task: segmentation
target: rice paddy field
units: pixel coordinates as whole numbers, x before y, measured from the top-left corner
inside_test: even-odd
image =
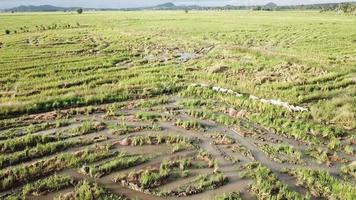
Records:
[[[315,199],[356,200],[356,16],[311,12],[192,11],[187,14],[182,11],[142,11],[138,12],[88,12],[80,15],[75,13],[0,13],[0,199],[12,200],[29,199],[85,200],[90,199],[192,200],[283,199]]]

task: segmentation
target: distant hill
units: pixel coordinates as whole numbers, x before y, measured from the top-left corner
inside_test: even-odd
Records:
[[[60,7],[49,5],[41,5],[37,6],[29,5],[23,5],[9,9],[5,9],[4,11],[9,12],[49,12],[68,11],[74,11],[80,8],[81,7]],[[129,8],[120,9],[110,8],[102,8],[98,9],[92,8],[82,8],[85,10],[148,10],[174,10],[183,9],[183,7],[181,6],[176,6],[175,4],[171,3],[166,3],[155,6],[149,7]]]
[[[262,6],[254,5],[256,6],[236,6],[232,5],[218,6],[214,6],[208,7],[210,6],[188,5],[176,5],[173,3],[169,2],[167,3],[161,4],[154,6],[149,7],[129,8],[118,9],[114,8],[99,8],[101,9],[93,8],[82,8],[85,10],[99,10],[103,11],[116,10],[130,11],[149,10],[183,10],[187,9],[192,10],[245,10],[249,9],[258,10],[270,10],[268,11],[275,10],[346,10],[351,10],[351,12],[355,12],[353,7],[350,6],[347,8],[344,6],[339,7],[346,4],[332,3],[316,4],[302,5],[280,6],[272,2],[266,4]],[[6,10],[3,10],[6,12],[41,12],[72,11],[76,11],[80,7],[58,7],[50,5],[45,5],[35,6],[31,5],[25,6],[24,5]],[[355,5],[355,2],[350,2],[349,5]]]
[[[176,5],[170,2],[166,3],[155,6],[157,8],[175,8],[176,6]]]
[[[22,5],[14,8],[4,10],[8,12],[47,12],[64,11],[73,11],[78,9],[80,7],[58,7],[50,5],[43,5],[35,6],[31,5],[25,6],[26,5]]]
[[[265,5],[263,6],[266,7],[273,8],[277,8],[278,6],[278,5],[272,2],[270,2]]]

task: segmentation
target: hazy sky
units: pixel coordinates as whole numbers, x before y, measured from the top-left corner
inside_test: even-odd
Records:
[[[21,5],[39,5],[48,4],[58,6],[75,6],[97,8],[124,8],[133,7],[148,6],[155,5],[163,3],[170,2],[174,3],[178,5],[190,5],[195,4],[209,6],[214,6],[230,4],[231,5],[262,5],[271,2],[277,3],[279,5],[289,5],[304,4],[323,3],[340,2],[344,2],[348,0],[0,0],[0,8],[9,8]]]

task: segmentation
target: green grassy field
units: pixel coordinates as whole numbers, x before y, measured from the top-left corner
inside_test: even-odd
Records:
[[[157,127],[168,123],[184,130],[183,136],[194,131],[208,133],[214,130],[205,123],[214,122],[219,132],[224,132],[220,126],[242,133],[243,138],[232,138],[235,149],[247,159],[252,153],[256,159],[229,164],[249,175],[238,180],[248,180],[249,189],[235,188],[242,193],[243,199],[261,199],[265,196],[279,195],[291,199],[299,199],[305,196],[339,199],[352,199],[356,198],[355,179],[356,113],[356,16],[311,12],[193,11],[186,14],[182,11],[142,11],[138,12],[88,12],[81,15],[72,13],[0,13],[0,164],[6,168],[0,170],[2,198],[24,198],[27,194],[23,188],[35,188],[44,183],[34,181],[52,181],[63,187],[45,189],[50,193],[72,185],[72,194],[80,200],[80,192],[91,191],[94,199],[111,192],[116,193],[114,198],[134,198],[135,194],[106,187],[105,181],[98,185],[65,177],[55,177],[45,180],[48,175],[68,169],[82,168],[84,163],[91,163],[89,169],[104,170],[106,174],[136,165],[128,160],[125,166],[121,166],[126,157],[115,158],[116,148],[107,151],[103,146],[91,159],[83,156],[76,161],[64,152],[91,145],[96,142],[115,145],[122,135],[148,131],[161,132]],[[203,180],[199,177],[190,183],[197,192],[203,193],[193,198],[227,199],[236,180],[230,177],[230,185],[217,190],[226,181],[214,170],[214,174]],[[44,166],[40,163],[34,167],[45,172],[23,175],[14,175],[34,159],[60,159],[56,153],[62,153],[65,161],[61,166]],[[238,158],[225,146],[226,140],[215,136],[200,137],[202,141],[214,140],[224,154],[212,156],[220,158]],[[185,141],[173,144],[174,152],[191,148],[204,149],[205,145],[189,144]],[[137,196],[142,199],[159,198],[166,191],[150,191],[151,196]],[[132,112],[137,112],[132,116],[142,123],[139,128],[130,127]],[[108,157],[113,158],[110,166],[95,163]],[[181,192],[184,185],[170,191],[178,196],[187,193]],[[84,125],[82,129],[71,129],[70,124],[74,125],[79,122]],[[92,134],[105,130],[101,138],[90,138]],[[293,189],[297,182],[305,183],[305,188]],[[155,179],[154,185],[159,189],[164,182]],[[21,197],[12,194],[19,189],[24,193]],[[125,124],[116,127],[111,124],[126,121],[129,125]],[[265,176],[271,177],[271,183],[264,184]],[[45,132],[44,138],[35,138],[41,131]],[[286,175],[292,177],[294,182],[283,180]],[[279,194],[273,193],[272,184],[279,190]],[[236,200],[242,197],[238,194],[230,193]],[[89,140],[76,141],[76,137],[84,137]],[[153,125],[142,125],[148,121],[152,121]],[[289,173],[283,173],[285,168],[290,169]],[[180,115],[189,115],[189,120]],[[149,155],[144,161],[152,159]],[[170,176],[175,173],[173,168]],[[43,198],[51,199],[50,195]]]

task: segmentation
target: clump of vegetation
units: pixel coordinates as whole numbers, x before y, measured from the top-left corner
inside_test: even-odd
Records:
[[[13,15],[5,13],[0,13],[0,83],[0,190],[4,195],[18,193],[21,199],[23,186],[36,183],[36,186],[26,186],[30,194],[55,191],[62,182],[53,180],[53,188],[45,179],[53,174],[83,167],[84,172],[93,178],[108,175],[126,167],[142,168],[140,162],[157,153],[160,158],[168,160],[160,167],[155,163],[132,174],[141,192],[165,195],[165,191],[158,191],[163,184],[195,174],[201,170],[215,172],[174,190],[178,192],[167,195],[188,195],[204,191],[210,183],[216,186],[220,184],[214,177],[233,163],[254,161],[265,158],[258,156],[263,150],[267,156],[276,161],[273,170],[250,168],[253,191],[258,199],[298,199],[305,196],[300,184],[288,180],[288,186],[281,181],[289,177],[285,174],[278,179],[281,166],[301,165],[310,161],[309,169],[326,167],[312,164],[317,161],[331,165],[335,184],[325,174],[315,175],[301,179],[308,188],[314,188],[322,198],[347,199],[350,185],[354,184],[355,170],[351,161],[354,157],[356,118],[355,83],[355,22],[351,4],[330,4],[340,13],[349,13],[342,16],[328,13],[305,12],[301,13],[278,12],[249,14],[221,12],[217,15],[202,12],[198,14],[185,15],[183,11],[168,15],[153,14],[148,12],[115,14],[110,12],[83,16],[75,15]],[[97,185],[88,182],[80,184],[68,199],[121,199]],[[192,134],[189,130],[178,134],[168,132],[180,129],[162,121],[171,121],[181,119],[176,125],[191,130],[204,131],[205,135],[196,135],[198,139],[184,137]],[[120,149],[146,150],[145,154],[131,155],[119,155],[111,145]],[[234,194],[225,194],[222,199],[240,199]],[[299,145],[294,148],[285,145],[279,146],[283,142]],[[216,130],[227,133],[209,137]],[[226,23],[244,18],[244,23]],[[229,132],[241,128],[237,136]],[[312,7],[304,5],[296,8],[308,9]],[[220,170],[220,159],[224,159],[223,166]],[[138,145],[158,145],[143,148]],[[39,187],[42,191],[34,191],[32,187]],[[109,143],[105,147],[95,143]],[[149,125],[137,125],[142,121]],[[300,192],[299,196],[292,191]]]
[[[307,169],[305,168],[300,168],[295,170],[290,171],[290,174],[296,177],[301,184],[308,188],[315,197],[321,197],[334,199],[338,199],[353,200],[356,195],[356,189],[352,183],[344,182],[335,178],[325,171]]]
[[[140,112],[136,114],[136,117],[141,120],[150,121],[167,120],[171,119],[169,117],[169,116],[158,114],[151,113],[147,112]]]
[[[224,185],[228,182],[228,178],[222,173],[214,173],[216,174],[211,174],[201,175],[197,176],[193,181],[185,185],[173,190],[169,191],[164,191],[159,194],[162,196],[178,196],[176,197],[188,196],[196,194],[203,192],[207,190],[211,190],[215,189]]]
[[[89,166],[83,166],[81,171],[93,177],[99,178],[112,172],[115,171],[127,168],[141,164],[149,160],[150,158],[146,156],[136,155],[129,155],[125,153],[119,153],[113,160],[106,162],[102,164]]]
[[[7,129],[6,131],[0,133],[0,136],[1,140],[11,139],[27,135],[41,131],[48,130],[54,128],[58,128],[63,127],[69,125],[69,122],[66,120],[58,120],[53,123],[52,122],[48,122],[36,124],[31,124],[23,127]]]
[[[55,175],[39,180],[33,183],[27,184],[23,187],[22,191],[22,195],[24,198],[28,195],[30,195],[37,196],[42,195],[68,187],[72,186],[76,183],[75,182],[70,176],[66,175]]]
[[[141,191],[142,192],[160,195],[161,191],[154,189],[160,186],[167,182],[172,181],[180,177],[185,177],[189,174],[186,169],[191,166],[192,166],[192,162],[188,159],[178,159],[180,160],[166,161],[162,162],[159,168],[148,168],[143,170],[133,171],[127,174],[120,174],[114,178],[114,182],[120,182],[123,186],[128,187],[132,189]]]
[[[194,146],[190,143],[183,142],[185,143],[180,142],[182,143],[177,143],[173,145],[172,152],[173,153],[180,152],[191,148]]]
[[[23,150],[26,148],[32,147],[37,145],[40,144],[45,144],[49,142],[51,142],[58,141],[60,138],[48,135],[25,135],[27,136],[19,137],[14,139],[10,139],[2,142],[0,142],[0,152],[3,153],[9,153],[21,150]]]
[[[80,14],[84,13],[83,12],[83,10],[84,9],[81,8],[77,9],[77,13]]]
[[[326,12],[331,11],[338,12],[346,14],[356,14],[356,4],[351,2],[350,3],[346,2],[345,3],[335,4],[336,5],[327,6],[323,7],[320,12]]]
[[[151,188],[160,185],[159,181],[160,182],[168,177],[169,173],[169,170],[167,169],[159,169],[161,170],[154,172],[156,171],[151,171],[147,170],[143,172],[140,178],[140,185],[144,188]]]
[[[131,146],[135,146],[150,145],[169,144],[183,144],[190,145],[192,141],[191,141],[187,138],[181,136],[173,135],[164,135],[160,134],[158,135],[138,136],[133,137],[129,138]]]
[[[224,134],[220,134],[219,133],[215,134],[209,135],[211,136],[209,137],[214,139],[214,144],[219,145],[231,145],[235,143],[235,140],[229,136]]]
[[[338,155],[337,152],[333,152],[327,149],[320,147],[311,147],[307,149],[306,153],[317,160],[319,164],[325,163],[326,165],[331,166],[333,163],[334,162],[344,163],[348,161],[347,159]]]
[[[253,161],[255,161],[255,158],[252,153],[247,147],[240,144],[233,144],[235,145],[231,146],[232,151],[235,152],[241,153],[243,155],[249,158]]]
[[[125,123],[121,123],[119,124],[109,124],[108,128],[110,133],[116,135],[125,135],[131,133],[138,132],[146,130],[155,131],[160,131],[163,129],[158,125],[156,123],[151,125],[145,126],[136,126],[138,127],[128,125]]]
[[[203,119],[209,119],[228,126],[234,125],[238,125],[240,124],[240,120],[237,118],[230,117],[226,115],[222,114],[218,114],[207,110],[196,110],[190,109],[188,112],[189,115]]]
[[[109,119],[113,118],[114,117],[119,117],[125,115],[124,113],[119,110],[123,108],[124,108],[125,105],[122,103],[116,103],[112,104],[106,107],[106,112],[104,118]]]
[[[187,99],[189,100],[184,100],[180,103],[185,107],[190,107],[194,108],[203,106],[207,104],[207,102],[203,100],[199,99]]]
[[[163,169],[164,168],[156,169],[149,169],[151,168],[143,170],[137,171],[133,171],[126,175],[120,174],[114,179],[114,182],[121,182],[122,185],[128,187],[135,185],[136,191],[137,189],[142,190],[150,190],[150,192],[153,192],[152,189],[161,185],[165,182],[166,182],[171,173],[170,169],[167,168]]]
[[[82,150],[72,153],[64,153],[51,158],[44,159],[28,164],[1,170],[0,171],[0,192],[18,185],[26,183],[32,180],[35,180],[50,173],[62,170],[69,167],[77,167],[85,163],[90,163],[107,158],[113,155],[108,151],[107,147],[98,147],[94,149],[88,149]]]
[[[32,148],[28,148],[22,151],[9,154],[0,155],[0,167],[6,167],[12,165],[18,164],[18,163],[45,156],[53,154],[59,152],[63,151],[69,148],[87,145],[91,144],[95,142],[100,142],[105,140],[107,138],[100,137],[93,139],[92,139],[68,140],[70,141],[65,140],[47,143],[45,144],[38,143],[36,147]]]
[[[343,166],[342,165],[341,171],[345,174],[349,175],[354,178],[356,178],[356,161],[351,162],[350,164]]]
[[[253,178],[254,182],[250,186],[251,191],[255,194],[258,199],[264,199],[268,197],[272,199],[292,199],[301,200],[310,199],[308,196],[304,197],[300,194],[294,191],[291,191],[286,184],[282,183],[268,168],[259,164],[253,163],[246,166],[245,167],[248,171],[246,175]]]
[[[98,122],[84,121],[84,122],[80,124],[81,125],[71,130],[72,135],[70,136],[75,136],[84,135],[95,132],[95,131],[99,131],[104,129],[105,128],[105,124]]]
[[[188,130],[192,129],[197,130],[203,129],[204,127],[205,126],[196,120],[184,120],[178,119],[175,123],[176,126],[181,127]]]
[[[329,144],[328,143],[328,148],[332,150],[336,150],[340,149],[341,145],[341,143],[339,139],[334,137],[332,139],[331,137]]]
[[[261,150],[265,153],[272,159],[280,163],[284,163],[285,162],[295,164],[299,164],[303,163],[302,158],[302,153],[298,151],[293,147],[289,145],[284,144],[274,145],[267,144],[263,144],[261,147]]]
[[[320,164],[323,163],[327,163],[325,164],[329,165],[331,164],[330,157],[329,159],[330,154],[326,149],[318,147],[311,147],[307,149],[306,153],[310,156],[316,159]]]
[[[142,100],[137,102],[136,107],[141,108],[151,108],[155,106],[161,105],[169,103],[169,97],[167,96],[162,96],[164,97],[160,97],[155,99],[147,100],[148,99]]]
[[[187,90],[181,92],[182,97],[192,97],[190,96],[209,99],[218,100],[222,103],[225,103],[235,107],[242,107],[247,108],[249,112],[254,113],[247,118],[252,121],[272,129],[277,133],[288,137],[292,137],[305,142],[315,144],[321,143],[322,140],[334,137],[341,137],[346,135],[346,133],[343,129],[313,122],[308,119],[312,116],[306,113],[299,113],[297,118],[291,114],[280,108],[270,105],[244,98],[235,98],[217,93],[210,89],[199,87],[188,87]],[[191,115],[196,116],[200,116],[205,118],[209,117],[211,120],[212,116],[208,111],[190,111]],[[238,124],[239,120],[234,121],[225,116],[222,121],[224,125],[230,125],[225,123]]]
[[[344,148],[344,152],[350,155],[353,155],[354,154],[354,150],[352,146],[350,145],[346,145]]]
[[[55,127],[58,128],[70,125],[70,122],[68,120],[64,119],[60,119],[55,122]]]
[[[84,200],[95,199],[116,200],[128,200],[128,199],[122,196],[116,195],[118,194],[111,193],[105,189],[101,187],[96,183],[89,183],[89,182],[85,180],[81,182],[76,186],[74,191],[66,194],[61,194],[55,199],[58,200],[68,200],[77,199]]]
[[[216,160],[213,157],[213,156],[204,150],[200,150],[197,155],[197,159],[199,159],[206,162],[207,163],[209,168],[218,168]]]
[[[135,132],[141,130],[132,126],[130,126],[124,123],[120,123],[122,124],[111,124],[108,126],[109,130],[110,133],[116,135],[123,135]]]
[[[214,200],[242,200],[240,193],[236,192],[232,192],[230,193],[224,194],[220,196],[216,196]]]

